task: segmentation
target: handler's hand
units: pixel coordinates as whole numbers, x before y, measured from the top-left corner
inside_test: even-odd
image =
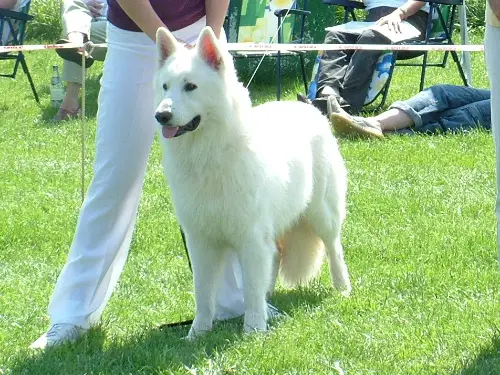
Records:
[[[101,17],[103,16],[102,11],[103,3],[96,0],[89,0],[87,3],[87,5],[91,14],[93,18]]]
[[[396,10],[390,14],[379,19],[376,24],[380,26],[385,25],[387,25],[389,31],[392,31],[396,33],[401,33],[401,29],[400,25],[402,21],[402,16],[403,16],[402,12],[398,9]]]

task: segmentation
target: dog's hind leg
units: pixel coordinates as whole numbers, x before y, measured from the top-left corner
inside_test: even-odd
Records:
[[[275,286],[279,275],[281,259],[281,250],[277,250],[279,251],[276,251],[272,258],[271,278],[267,294],[268,297],[272,295],[273,294],[275,290]],[[280,245],[278,242],[277,246],[279,249]]]
[[[324,244],[328,258],[332,281],[335,288],[342,292],[346,296],[350,294],[351,286],[347,266],[344,259],[343,248],[341,242],[341,224],[340,215],[335,214],[326,207],[322,207],[321,212],[308,216],[308,220],[317,234],[322,240]]]
[[[267,241],[257,236],[246,242],[243,247],[239,249],[238,254],[241,261],[244,290],[244,302],[245,306],[244,329],[247,333],[267,330],[267,312],[266,293],[268,292],[271,281],[273,257],[276,252],[276,245],[271,239]]]
[[[215,302],[217,287],[223,269],[226,253],[216,248],[208,246],[203,240],[195,238],[186,234],[187,244],[191,259],[194,281],[194,286],[196,306],[196,315],[187,337],[189,339],[193,339],[198,336],[211,330],[215,312]]]

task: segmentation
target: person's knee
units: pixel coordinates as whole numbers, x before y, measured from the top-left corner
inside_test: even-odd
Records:
[[[340,37],[340,33],[337,31],[328,31],[325,37],[324,42],[326,44],[335,44],[341,39]]]
[[[390,43],[390,40],[381,34],[369,29],[362,31],[357,41],[358,44],[383,44]]]

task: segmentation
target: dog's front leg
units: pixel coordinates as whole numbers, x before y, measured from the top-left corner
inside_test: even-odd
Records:
[[[200,238],[186,234],[187,244],[191,258],[192,268],[194,280],[194,285],[196,308],[196,315],[187,337],[188,339],[192,340],[197,336],[204,334],[212,329],[212,324],[215,312],[215,302],[216,290],[223,266],[223,253],[214,247],[210,247],[207,243]]]
[[[248,333],[267,330],[267,308],[266,297],[271,281],[272,268],[273,258],[276,251],[274,243],[267,243],[264,239],[258,238],[254,238],[246,243],[239,251],[239,255],[242,268],[244,291],[245,314],[244,321],[244,330]]]

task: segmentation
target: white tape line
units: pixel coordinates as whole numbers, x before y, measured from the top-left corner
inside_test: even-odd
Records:
[[[378,44],[294,44],[248,43],[228,43],[228,49],[231,51],[319,51],[342,50],[379,50],[383,51],[387,50],[402,51],[472,51],[477,52],[485,50],[483,45],[404,45],[390,44],[386,45]]]
[[[383,51],[387,50],[400,51],[458,51],[479,52],[484,51],[484,45],[405,45],[389,44],[385,45],[377,44],[288,44],[266,43],[228,43],[227,47],[229,51],[258,51],[262,52],[279,51],[283,52],[288,51],[321,51],[344,50],[379,50]],[[18,51],[25,51],[48,50],[75,48],[80,48],[85,46],[80,44],[69,43],[67,44],[27,45],[15,46],[0,46],[0,53]],[[107,47],[107,44],[91,44],[92,47]]]

